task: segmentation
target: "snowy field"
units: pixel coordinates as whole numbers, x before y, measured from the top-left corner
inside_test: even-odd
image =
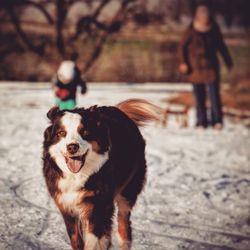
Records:
[[[250,131],[242,126],[233,124],[226,120],[226,128],[220,132],[211,130],[199,131],[193,129],[193,120],[194,114],[192,110],[189,115],[190,127],[186,129],[179,129],[174,120],[170,118],[170,125],[166,128],[151,126],[142,130],[147,142],[148,180],[144,191],[139,199],[132,216],[134,233],[133,250],[151,250],[206,249],[210,250],[221,249],[250,250]],[[70,248],[63,221],[47,192],[42,175],[41,153],[42,133],[48,124],[46,113],[53,104],[53,96],[47,84],[5,84],[1,83],[0,88],[0,217],[0,250],[8,250],[39,249],[43,250],[56,249],[65,250]],[[147,85],[143,86],[133,85],[112,86],[94,84],[90,86],[89,93],[85,96],[79,96],[79,106],[88,106],[94,104],[104,104],[113,105],[122,100],[133,97],[144,98],[157,104],[163,105],[160,100],[174,95],[179,87],[155,85]]]

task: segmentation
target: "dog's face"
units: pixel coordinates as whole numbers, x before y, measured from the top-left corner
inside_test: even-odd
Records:
[[[65,173],[78,173],[86,165],[94,171],[98,171],[101,166],[105,163],[108,157],[109,141],[108,130],[101,120],[97,112],[89,110],[79,109],[72,111],[61,111],[55,107],[50,110],[47,115],[51,121],[52,125],[45,130],[45,143],[48,148],[48,152],[53,160],[54,160],[60,169]]]

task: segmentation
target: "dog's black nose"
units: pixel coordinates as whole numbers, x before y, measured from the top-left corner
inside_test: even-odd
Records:
[[[79,149],[79,144],[73,143],[69,144],[67,146],[67,151],[71,154],[75,154]]]

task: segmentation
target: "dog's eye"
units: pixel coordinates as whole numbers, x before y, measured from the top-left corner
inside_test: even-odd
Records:
[[[58,137],[65,137],[66,136],[66,132],[64,131],[58,131],[57,134]]]

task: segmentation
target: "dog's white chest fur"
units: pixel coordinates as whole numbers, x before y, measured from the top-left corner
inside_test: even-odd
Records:
[[[75,173],[64,173],[64,177],[59,180],[57,185],[59,192],[57,196],[57,202],[61,205],[63,209],[71,212],[75,214],[79,214],[80,210],[80,203],[82,202],[85,192],[83,188],[90,176],[99,171],[99,170],[108,159],[108,152],[101,154],[94,153],[91,148],[86,160],[85,164],[79,173],[73,174]]]
[[[58,183],[59,195],[58,193],[57,199],[59,203],[63,208],[65,210],[70,211],[68,212],[78,213],[80,203],[83,196],[84,192],[82,189],[84,184],[80,175],[75,175],[77,176],[71,175],[66,175],[65,177],[60,179]]]

